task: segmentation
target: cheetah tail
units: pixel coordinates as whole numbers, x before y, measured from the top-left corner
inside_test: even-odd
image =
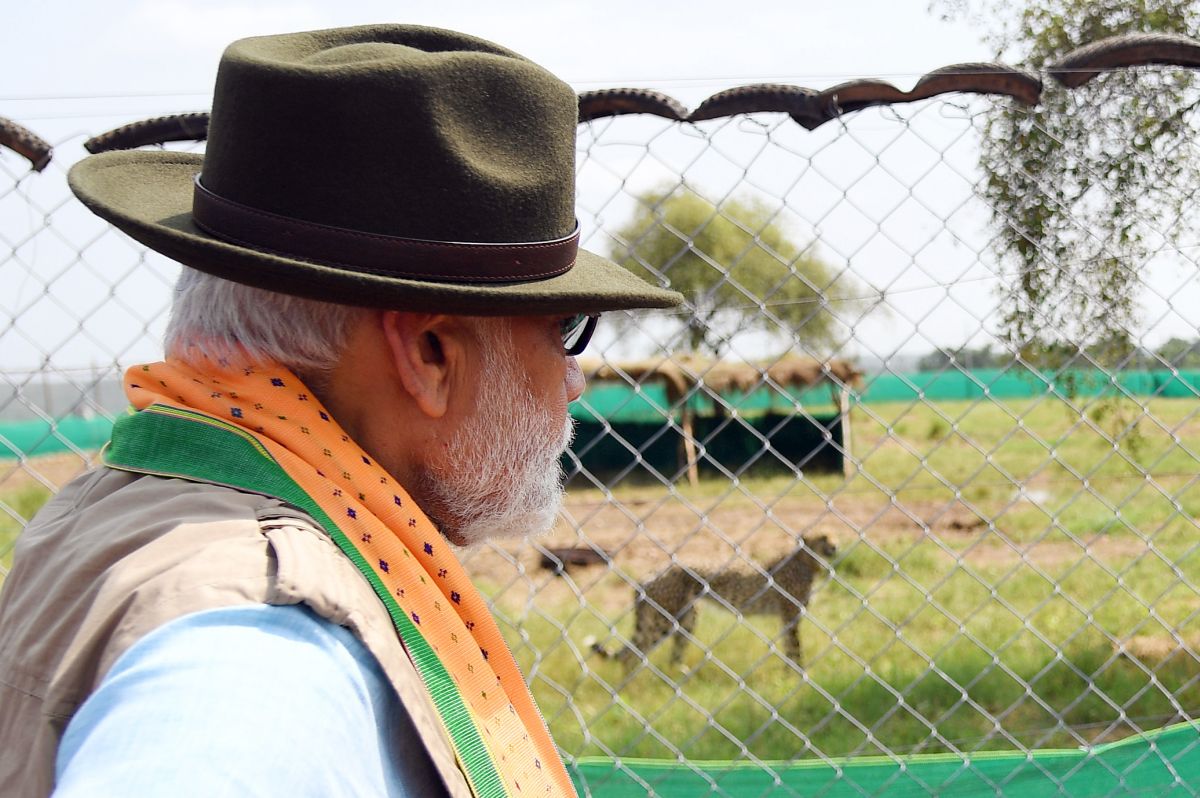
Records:
[[[581,642],[594,654],[604,659],[612,659],[617,656],[610,652],[593,636],[589,636]]]

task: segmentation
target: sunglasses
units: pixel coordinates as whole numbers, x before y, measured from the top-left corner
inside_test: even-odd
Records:
[[[559,323],[561,336],[566,356],[578,355],[585,349],[593,334],[598,321],[599,315],[578,314],[561,319]]]

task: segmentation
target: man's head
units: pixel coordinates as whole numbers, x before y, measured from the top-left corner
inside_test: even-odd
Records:
[[[558,494],[557,461],[570,436],[566,406],[582,392],[582,376],[562,340],[562,319],[609,310],[676,305],[682,297],[639,281],[614,263],[577,247],[581,230],[574,214],[574,134],[578,106],[573,90],[545,70],[498,45],[447,30],[387,25],[262,37],[235,42],[221,58],[205,156],[159,151],[109,152],[81,161],[70,174],[71,187],[88,207],[144,244],[185,264],[168,339],[168,354],[191,360],[231,349],[288,365],[310,382],[341,424],[401,482],[454,540],[469,543],[484,535],[542,527],[552,518]]]
[[[541,533],[551,526],[562,498],[560,457],[570,443],[573,426],[566,408],[583,390],[583,376],[564,344],[578,341],[579,330],[565,330],[561,317],[485,317],[373,310],[308,300],[244,286],[185,268],[178,283],[166,340],[167,356],[203,368],[227,358],[282,363],[302,377],[356,441],[407,488],[421,507],[454,542],[466,545],[488,538]]]

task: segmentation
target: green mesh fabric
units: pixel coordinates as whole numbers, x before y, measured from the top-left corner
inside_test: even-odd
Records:
[[[1200,723],[1184,723],[1088,749],[1050,750],[1031,752],[984,752],[965,757],[948,754],[793,762],[681,762],[637,759],[582,758],[570,768],[580,794],[606,798],[653,795],[665,798],[692,798],[707,795],[747,798],[751,796],[819,796],[826,798],[874,796],[1013,796],[1020,798],[1067,796],[1193,795],[1200,791]]]

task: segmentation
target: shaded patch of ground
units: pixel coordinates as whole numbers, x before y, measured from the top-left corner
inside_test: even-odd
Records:
[[[25,461],[11,460],[0,460],[0,494],[16,493],[34,486],[41,486],[53,492],[58,490],[73,478],[97,461],[98,453],[92,454],[89,460],[73,453],[61,453],[26,459]]]

